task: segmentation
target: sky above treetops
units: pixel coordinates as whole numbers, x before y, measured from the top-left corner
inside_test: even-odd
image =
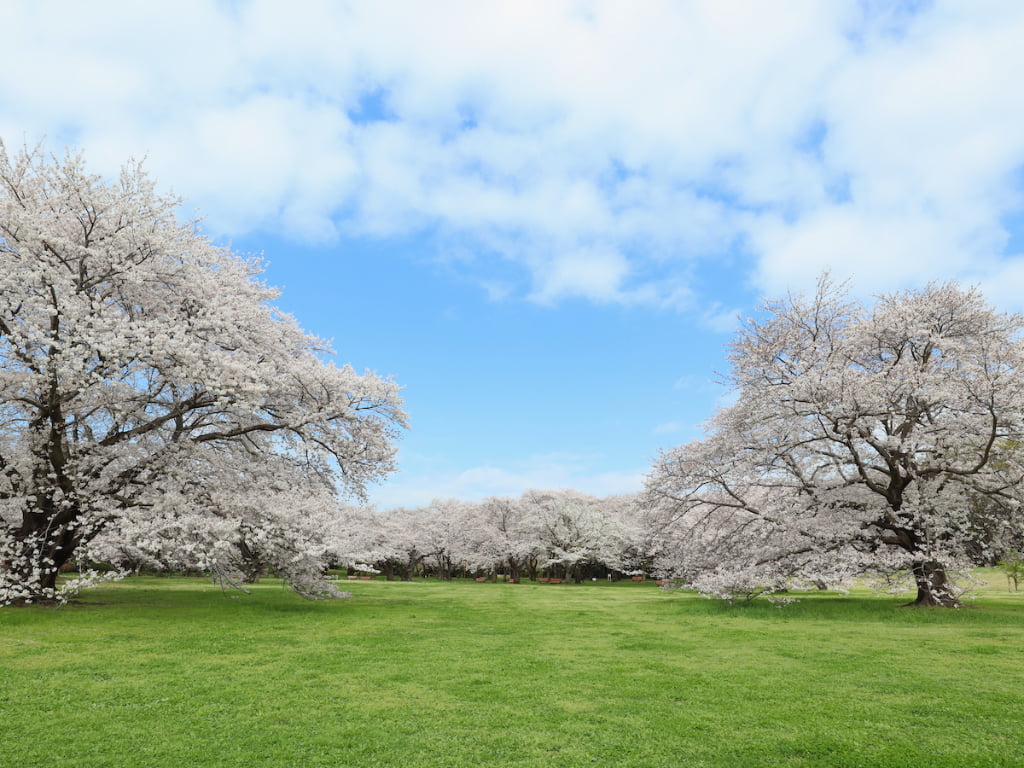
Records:
[[[529,488],[573,488],[598,495],[637,491],[659,450],[693,439],[727,394],[716,382],[737,319],[755,313],[762,298],[810,288],[825,268],[863,297],[949,278],[976,285],[1002,310],[1024,307],[1024,2],[700,2],[531,0],[480,2],[199,1],[155,3],[10,0],[0,5],[6,66],[0,69],[0,135],[10,151],[40,143],[59,156],[68,144],[83,149],[91,170],[114,177],[124,160],[141,157],[162,188],[183,196],[183,216],[200,215],[214,240],[267,260],[266,282],[283,289],[279,304],[313,334],[332,339],[338,361],[393,376],[403,387],[412,427],[400,444],[400,473],[371,496],[380,507],[426,504],[432,498],[516,495]]]

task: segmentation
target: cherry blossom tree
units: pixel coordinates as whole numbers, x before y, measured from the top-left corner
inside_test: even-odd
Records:
[[[346,505],[330,517],[322,532],[327,545],[326,557],[332,565],[348,569],[365,575],[378,572],[374,564],[386,557],[382,549],[382,521],[386,520],[386,515],[372,506],[359,505],[351,506]]]
[[[530,506],[523,500],[504,497],[488,497],[474,507],[469,527],[471,564],[480,569],[506,572],[511,582],[519,582],[525,573],[532,569],[532,575],[536,576],[536,565],[542,547]]]
[[[606,537],[600,555],[600,561],[611,571],[612,579],[622,575],[635,576],[646,576],[654,572],[661,545],[661,526],[647,519],[647,509],[636,494],[605,497],[600,503],[609,521],[610,535]]]
[[[779,589],[794,579],[830,583],[864,571],[908,570],[917,586],[917,605],[956,606],[960,602],[949,572],[971,564],[979,546],[995,546],[993,532],[1021,534],[1021,485],[1024,467],[1019,446],[1024,435],[1024,358],[1021,317],[994,311],[977,291],[946,284],[882,295],[871,307],[856,302],[825,276],[812,298],[794,297],[767,303],[763,319],[749,321],[732,346],[730,383],[735,389],[737,401],[713,418],[706,440],[663,452],[648,479],[647,501],[662,512],[664,525],[678,549],[663,561],[664,570],[712,594]]]
[[[158,195],[153,182],[138,164],[129,163],[114,184],[86,172],[81,154],[49,159],[36,150],[10,156],[0,143],[0,603],[56,598],[58,569],[104,529],[164,515],[172,501],[188,512],[187,529],[210,532],[231,518],[241,499],[235,492],[299,477],[358,496],[393,469],[394,439],[406,423],[395,383],[323,361],[328,348],[272,306],[278,293],[259,282],[260,265],[211,244],[194,221],[178,222],[176,198]],[[255,514],[246,541],[281,534]],[[221,546],[238,549],[238,526]]]
[[[377,569],[385,574],[387,581],[397,577],[404,581],[409,581],[432,553],[432,542],[425,532],[429,521],[427,509],[421,508],[408,508],[400,507],[391,510],[386,514],[378,517],[375,522],[376,534],[374,549],[376,554],[374,562]]]
[[[599,564],[616,543],[616,526],[605,505],[595,497],[573,491],[528,491],[521,499],[530,511],[545,566],[564,573],[564,577],[579,582],[583,577],[582,568],[588,564]]]
[[[435,499],[421,511],[421,518],[419,526],[419,535],[422,550],[427,553],[427,558],[441,580],[450,580],[455,571],[467,565],[470,555],[470,532],[477,514],[475,505],[467,502],[449,498],[450,499]]]

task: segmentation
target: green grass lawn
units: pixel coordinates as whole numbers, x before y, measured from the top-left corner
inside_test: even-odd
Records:
[[[647,583],[569,585],[351,582],[352,600],[309,603],[269,581],[246,595],[227,596],[206,581],[181,578],[137,578],[84,593],[80,603],[61,609],[38,607],[0,609],[0,765],[4,768],[188,768],[199,766],[230,768],[497,767],[866,766],[975,768],[1024,765],[1024,593],[1010,595],[998,573],[972,606],[959,611],[901,609],[901,599],[862,594],[812,594],[785,608],[759,602],[732,607],[683,593],[666,593]]]

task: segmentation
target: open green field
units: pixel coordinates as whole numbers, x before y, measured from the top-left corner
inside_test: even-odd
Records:
[[[958,611],[900,609],[897,597],[813,594],[782,608],[763,602],[732,607],[645,584],[538,585],[353,582],[348,601],[306,602],[271,581],[232,599],[206,581],[181,578],[138,578],[86,592],[77,606],[0,609],[0,765],[4,768],[179,768],[205,766],[221,768],[510,767],[861,766],[953,768],[1024,765],[1024,593],[1011,595],[997,573],[972,607]]]

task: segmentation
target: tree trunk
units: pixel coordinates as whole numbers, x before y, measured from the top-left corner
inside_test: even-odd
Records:
[[[259,556],[247,543],[243,537],[238,543],[238,547],[242,557],[239,569],[242,575],[241,583],[248,584],[258,584],[264,568],[264,564]]]
[[[415,565],[412,561],[405,561],[401,567],[401,581],[408,582],[412,580],[412,576]]]
[[[11,603],[51,601],[55,599],[57,579],[60,568],[70,560],[85,534],[79,525],[80,510],[76,504],[73,484],[65,472],[68,456],[64,436],[65,421],[61,409],[59,378],[51,369],[44,401],[29,424],[29,435],[38,446],[33,456],[32,475],[32,491],[18,528],[6,529],[0,539],[0,605]],[[57,339],[60,326],[58,315],[51,315],[50,332],[53,339]],[[57,353],[51,346],[50,357]]]
[[[64,564],[70,561],[81,539],[81,535],[74,525],[76,515],[65,510],[59,513],[55,511],[41,512],[35,511],[24,513],[21,528],[8,532],[8,543],[0,552],[0,604],[34,602],[49,602],[55,599],[59,571]]]
[[[30,546],[23,546],[20,553],[9,559],[0,562],[0,605],[9,603],[18,604],[29,602],[50,602],[55,599],[58,574],[61,566],[67,559],[56,561],[48,559],[45,553],[41,553]]]
[[[942,565],[934,561],[920,561],[914,563],[911,570],[917,585],[917,595],[916,600],[908,605],[916,607],[962,607],[953,591],[952,586]]]

